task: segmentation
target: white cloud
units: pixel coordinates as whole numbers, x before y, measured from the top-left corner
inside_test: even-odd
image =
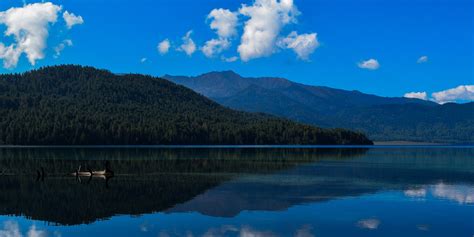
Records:
[[[239,11],[241,14],[250,18],[245,23],[244,32],[241,38],[241,42],[238,49],[242,61],[248,61],[252,59],[269,56],[274,52],[277,38],[285,25],[296,22],[296,16],[300,14],[292,0],[255,0],[255,2],[250,6],[243,4]]]
[[[379,69],[380,65],[378,61],[375,59],[370,59],[368,60],[359,62],[358,65],[359,68],[371,70],[375,70]]]
[[[201,49],[205,56],[211,58],[219,54],[230,47],[231,46],[231,42],[230,44],[229,40],[222,38],[218,39],[212,39],[206,42],[204,46]]]
[[[84,23],[82,16],[77,16],[73,13],[68,13],[70,12],[66,11],[63,14],[63,18],[65,21],[68,29],[70,29],[75,25],[79,25]]]
[[[365,219],[357,222],[357,226],[361,227],[360,228],[373,230],[378,228],[380,224],[380,220],[376,219]]]
[[[222,60],[225,62],[230,62],[228,63],[232,62],[236,62],[239,58],[237,56],[227,57],[222,56],[221,59]]]
[[[300,14],[293,0],[253,0],[251,4],[242,4],[240,8],[236,11],[232,11],[228,9],[218,8],[214,9],[208,14],[207,19],[210,23],[210,28],[216,32],[217,37],[207,41],[199,49],[207,58],[215,58],[231,47],[238,33],[238,27],[243,23],[243,33],[240,37],[240,42],[237,48],[240,59],[245,62],[258,58],[267,57],[283,49],[289,49],[294,51],[297,55],[299,59],[308,60],[310,56],[320,46],[317,33],[299,34],[295,31],[286,36],[282,36],[281,33],[286,25],[298,23],[296,17]],[[196,45],[191,38],[192,31],[189,31],[183,39],[183,44],[176,49],[190,56],[196,51]],[[222,61],[233,62],[238,60],[234,57],[228,58],[221,56]],[[238,21],[242,18],[242,22]]]
[[[17,64],[21,54],[23,53],[23,51],[15,46],[15,45],[6,46],[2,43],[0,43],[0,59],[3,59],[3,67],[8,69],[16,67]]]
[[[454,102],[459,100],[472,101],[474,100],[474,85],[462,85],[455,88],[450,89],[433,93],[432,96],[434,101],[438,103],[442,104],[450,102]]]
[[[145,58],[141,58],[140,61],[141,63],[145,63],[147,60],[147,58],[143,57]]]
[[[208,15],[208,19],[212,19],[210,26],[211,29],[216,30],[216,34],[218,35],[218,39],[212,39],[206,42],[204,46],[201,49],[205,56],[209,58],[215,57],[231,46],[230,38],[237,34],[236,27],[238,23],[238,19],[237,14],[230,11],[226,9],[215,9]]]
[[[196,50],[196,45],[193,40],[192,41],[191,34],[193,33],[192,29],[191,31],[188,31],[184,37],[182,39],[183,43],[179,48],[178,50],[181,51],[185,52],[188,56],[191,56]]]
[[[429,59],[428,56],[422,56],[417,60],[417,64],[418,62],[419,64],[428,62]]]
[[[37,3],[24,5],[23,7],[11,8],[0,13],[0,24],[5,24],[6,27],[5,36],[13,36],[15,41],[16,42],[7,47],[2,43],[0,43],[0,58],[3,59],[3,64],[5,68],[12,68],[16,66],[22,53],[25,53],[29,61],[33,65],[35,65],[36,61],[44,58],[44,50],[46,47],[46,40],[49,34],[48,29],[49,24],[57,22],[58,13],[62,8],[49,2],[44,3]]]
[[[318,41],[316,33],[308,34],[304,34],[298,35],[297,31],[293,31],[285,38],[279,40],[278,45],[283,48],[291,49],[297,54],[298,58],[304,60],[308,60],[310,55],[318,48],[320,44]]]
[[[164,40],[158,44],[157,49],[160,54],[163,55],[167,54],[169,52],[170,46],[171,45],[169,40],[167,39]]]
[[[57,58],[59,57],[61,53],[66,47],[70,46],[74,45],[73,44],[72,40],[68,39],[64,40],[59,44],[55,47],[54,48],[55,53],[54,57]]]
[[[207,18],[212,20],[210,24],[210,28],[214,30],[216,30],[217,35],[221,38],[229,38],[236,35],[237,33],[236,27],[237,27],[238,22],[238,18],[236,13],[229,11],[231,10],[224,9],[220,8],[222,9],[215,9],[211,11]]]
[[[427,92],[409,92],[411,93],[407,93],[403,96],[406,98],[412,98],[424,100],[427,100],[428,98]]]

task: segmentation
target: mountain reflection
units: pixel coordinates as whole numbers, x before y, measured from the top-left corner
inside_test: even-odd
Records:
[[[353,159],[341,160],[325,159],[318,162],[301,165],[272,174],[263,175],[249,175],[232,180],[215,187],[187,202],[176,206],[166,212],[188,212],[195,211],[206,215],[224,217],[235,217],[243,210],[285,210],[295,205],[318,202],[379,192],[385,190],[407,190],[409,194],[420,195],[421,190],[411,190],[410,188],[416,186],[430,186],[434,197],[450,200],[454,200],[461,204],[467,204],[472,203],[474,183],[474,163],[472,150],[458,150],[448,156],[445,149],[438,153],[431,150],[429,156],[420,158],[419,154],[428,152],[424,149],[398,150],[387,152],[381,149],[373,149],[363,155]],[[455,158],[456,163],[450,161]]]
[[[407,149],[395,150],[373,149],[221,149],[78,149],[4,149],[0,150],[0,215],[20,215],[61,225],[72,225],[88,223],[118,215],[136,215],[158,212],[198,212],[209,216],[232,217],[245,210],[283,210],[299,204],[318,202],[387,190],[401,190],[408,196],[421,196],[429,193],[440,198],[455,200],[461,204],[472,203],[472,189],[474,182],[473,149],[455,149],[451,151],[431,149]],[[80,182],[70,174],[80,166],[96,170],[103,169],[105,161],[109,161],[115,175],[112,179],[82,178]],[[44,181],[36,180],[36,171],[42,167],[45,171]],[[249,230],[239,229],[232,232],[241,233]]]
[[[163,211],[190,200],[202,193],[225,182],[247,174],[268,174],[324,159],[344,159],[363,155],[367,149],[192,149],[0,149],[0,168],[3,174],[0,178],[0,215],[24,215],[30,218],[65,225],[89,223],[119,214],[135,215]],[[95,170],[103,168],[105,161],[109,161],[115,174],[111,180],[81,178],[82,182],[71,175],[81,164]],[[36,170],[43,168],[46,172],[44,181],[36,179]]]

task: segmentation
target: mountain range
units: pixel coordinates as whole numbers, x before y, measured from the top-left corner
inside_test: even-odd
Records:
[[[323,129],[269,115],[237,111],[226,108],[189,89],[159,78],[136,74],[118,75],[105,70],[71,65],[46,67],[20,74],[8,74],[0,75],[0,144],[13,145],[242,145],[337,144],[373,144],[363,134],[341,129]]]
[[[305,123],[330,128],[343,128],[356,130],[366,133],[370,139],[381,141],[411,141],[445,143],[474,143],[474,102],[463,104],[450,103],[441,105],[434,102],[417,99],[397,97],[384,97],[360,92],[337,89],[321,86],[314,86],[298,83],[282,78],[263,77],[259,78],[251,78],[243,77],[232,71],[225,71],[221,72],[212,72],[194,77],[165,75],[163,78],[187,87],[229,108],[250,112],[262,112]]]

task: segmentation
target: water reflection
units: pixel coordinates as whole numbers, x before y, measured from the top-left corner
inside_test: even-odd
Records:
[[[71,149],[1,149],[0,165],[6,172],[0,179],[0,215],[24,215],[37,220],[43,220],[65,225],[72,225],[92,222],[119,214],[137,215],[167,210],[178,204],[191,200],[197,195],[228,181],[250,174],[269,174],[323,159],[347,159],[365,154],[366,149],[345,150],[337,149],[316,150],[312,149],[258,149],[254,150],[214,149]],[[97,169],[103,167],[106,160],[115,172],[113,179],[100,180],[93,177],[74,177],[70,175],[81,165]],[[39,180],[36,173],[38,169],[42,173]]]
[[[96,223],[115,223],[122,215],[135,216],[137,222],[134,228],[144,235],[181,236],[316,236],[330,227],[345,226],[356,233],[377,232],[391,227],[393,221],[384,216],[388,213],[396,216],[397,221],[408,221],[413,214],[387,207],[400,204],[400,200],[422,201],[431,204],[435,199],[458,206],[456,215],[473,206],[474,195],[474,149],[421,148],[403,149],[289,149],[0,149],[0,215],[21,216],[58,225],[72,225]],[[30,232],[39,236],[55,236],[54,231],[47,232],[33,223],[22,227],[7,219],[0,236],[29,236]],[[114,174],[114,178],[83,177],[79,179],[71,175],[80,165],[95,170],[103,169],[105,161],[109,161]],[[411,228],[415,231],[430,231],[436,227],[432,225],[435,214],[427,218],[412,219]],[[270,224],[263,224],[268,211],[283,216]],[[164,226],[168,222],[185,223],[191,227],[177,231],[175,225]],[[162,219],[157,221],[140,215],[155,213]],[[450,213],[446,206],[433,206],[445,213]],[[467,223],[474,219],[473,215],[462,214]],[[209,218],[224,218],[209,225]],[[379,204],[365,197],[382,199]],[[405,207],[413,208],[409,201]],[[180,219],[172,219],[176,214]],[[470,229],[463,225],[465,231]]]
[[[25,236],[32,237],[44,237],[48,236],[46,231],[37,229],[36,225],[31,225],[25,235],[22,232],[22,231],[19,226],[18,222],[12,221],[5,221],[3,224],[3,228],[0,232],[0,236],[3,237],[21,237]],[[58,233],[55,233],[55,236],[58,236]]]
[[[285,210],[295,205],[309,203],[320,202],[375,193],[387,190],[404,190],[406,196],[414,196],[423,194],[426,189],[412,189],[413,186],[430,187],[434,197],[448,199],[455,199],[460,203],[469,203],[472,198],[472,190],[474,182],[473,161],[471,157],[472,150],[466,151],[466,156],[458,156],[456,164],[443,167],[439,164],[445,164],[448,158],[441,153],[427,158],[414,158],[409,155],[417,156],[417,152],[424,152],[424,150],[416,151],[410,151],[408,155],[402,151],[396,156],[387,156],[383,150],[373,150],[364,155],[345,160],[322,159],[317,162],[304,164],[272,174],[263,175],[248,175],[226,182],[199,195],[186,203],[179,204],[167,211],[168,213],[179,212],[198,212],[205,215],[220,217],[234,217],[246,210]]]
[[[380,224],[380,220],[376,219],[365,219],[357,222],[357,226],[361,228],[366,229],[373,230],[378,228]]]
[[[404,191],[404,194],[409,197],[416,198],[424,198],[428,195],[431,195],[437,198],[444,199],[456,202],[461,205],[470,204],[474,204],[474,186],[470,185],[462,185],[464,184],[457,185],[453,185],[447,184],[441,181],[440,183],[433,185],[426,186],[413,189],[408,189]]]

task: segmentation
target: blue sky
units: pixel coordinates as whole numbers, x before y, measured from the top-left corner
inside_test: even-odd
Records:
[[[206,19],[211,10],[222,8],[237,13],[245,3],[249,7],[255,5],[255,0],[79,0],[50,1],[55,5],[62,6],[58,13],[58,20],[47,24],[48,34],[43,51],[44,57],[36,60],[34,67],[23,52],[16,66],[0,69],[0,73],[19,72],[47,65],[64,64],[83,64],[108,69],[114,72],[134,72],[155,75],[171,74],[176,75],[194,75],[217,70],[233,70],[245,76],[276,76],[311,85],[321,85],[388,96],[401,96],[409,92],[426,92],[429,98],[432,93],[474,83],[474,37],[473,0],[294,0],[292,6],[300,12],[288,23],[275,23],[280,27],[274,40],[280,42],[295,30],[299,36],[308,36],[317,32],[317,43],[311,40],[313,46],[307,59],[298,58],[295,52],[287,45],[275,44],[271,53],[244,61],[238,51],[250,15],[237,14],[236,33],[228,38],[230,46],[220,54],[208,59],[199,49],[209,40],[220,38],[210,26],[213,19]],[[190,57],[177,49],[182,43],[182,39],[189,30],[197,49]],[[82,17],[84,23],[75,25],[68,29],[62,15],[66,11]],[[0,11],[4,12],[13,7],[21,8],[26,3],[16,0],[2,0],[0,4]],[[157,44],[168,38],[172,46],[167,54],[161,55],[157,49]],[[16,43],[14,37],[3,35],[0,40],[6,47]],[[359,67],[362,62],[371,59],[376,60],[379,66],[369,65],[373,70]],[[223,62],[222,57],[240,57],[236,62]],[[55,51],[62,42],[64,49],[57,56]],[[8,25],[0,24],[0,31],[6,32]],[[427,56],[427,62],[416,63],[423,56]],[[464,100],[473,95],[463,91]],[[72,46],[67,45],[64,40],[70,40]],[[25,0],[27,5],[36,2]],[[278,2],[277,0],[257,0]]]

